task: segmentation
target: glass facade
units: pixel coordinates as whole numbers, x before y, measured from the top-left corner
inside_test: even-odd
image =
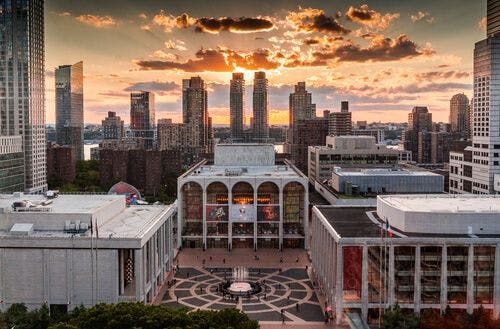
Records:
[[[422,291],[421,294],[421,302],[425,304],[440,304],[441,278],[441,267],[442,251],[440,246],[423,246],[421,249],[421,287]]]
[[[408,303],[414,303],[414,291],[415,269],[415,247],[409,246],[395,246],[394,249],[395,294],[395,302],[399,304]]]
[[[388,274],[388,261],[389,263],[388,247],[371,246],[373,247],[368,247],[368,301],[371,303],[383,303],[387,300]]]
[[[493,302],[494,280],[495,258],[495,246],[475,246],[474,249],[474,302],[478,304],[490,304]]]
[[[447,248],[447,296],[448,304],[467,304],[467,299],[468,256],[469,248],[466,246],[451,246]]]

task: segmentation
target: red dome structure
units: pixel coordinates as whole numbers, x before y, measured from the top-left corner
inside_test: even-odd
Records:
[[[141,199],[141,195],[139,191],[133,186],[125,182],[121,181],[112,186],[108,191],[108,195],[124,195],[128,197],[135,195],[136,195],[137,199]]]

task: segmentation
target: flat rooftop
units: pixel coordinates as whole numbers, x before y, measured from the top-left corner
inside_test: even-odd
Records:
[[[207,165],[203,165],[190,173],[186,177],[194,176],[205,177],[221,177],[232,178],[236,177],[243,178],[272,177],[276,178],[297,177],[301,176],[292,166],[286,165],[260,166],[245,166],[244,164],[239,166],[229,166]]]
[[[463,195],[437,194],[417,195],[413,194],[411,195],[397,195],[379,196],[380,200],[394,207],[403,211],[414,212],[456,213],[498,213],[500,217],[500,197],[493,195]]]
[[[339,176],[383,176],[387,177],[394,176],[441,176],[441,175],[427,171],[418,170],[414,171],[413,170],[401,169],[393,170],[389,168],[371,169],[355,169],[353,168],[343,169],[336,171],[332,172]]]
[[[45,206],[39,205],[42,207],[51,208],[51,213],[92,213],[104,206],[108,205],[121,198],[124,199],[124,196],[117,195],[95,194],[73,195],[60,195],[56,198],[52,199],[48,199],[42,195],[29,195],[21,193],[18,197],[12,194],[0,194],[0,208],[6,209],[8,212],[12,211],[12,206],[14,202],[25,201],[29,201],[35,206],[40,204],[45,201],[49,200],[52,202]]]

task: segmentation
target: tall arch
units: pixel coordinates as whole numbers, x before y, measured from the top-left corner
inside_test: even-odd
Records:
[[[232,188],[232,203],[235,204],[253,204],[254,202],[254,190],[251,184],[250,184],[246,182],[237,182]]]
[[[280,193],[278,185],[272,182],[268,181],[269,182],[264,182],[260,184],[257,190],[257,200],[258,204],[279,204],[279,193]]]

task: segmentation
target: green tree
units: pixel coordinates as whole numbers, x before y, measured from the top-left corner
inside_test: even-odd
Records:
[[[395,306],[385,310],[385,312],[382,318],[381,329],[420,329],[420,322],[418,317],[414,315],[405,315],[400,308],[399,305],[395,305]]]

